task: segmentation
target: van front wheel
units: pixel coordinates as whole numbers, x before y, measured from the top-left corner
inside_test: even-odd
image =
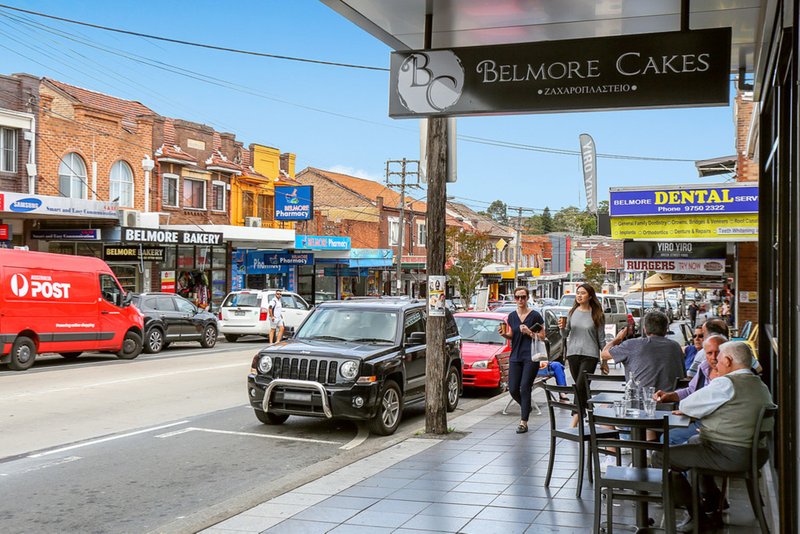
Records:
[[[134,359],[141,353],[143,346],[142,337],[135,332],[129,330],[124,337],[121,350],[117,354],[118,358],[123,359]]]
[[[9,366],[11,370],[21,371],[29,369],[34,363],[36,355],[36,347],[34,343],[30,338],[23,336],[18,336],[12,347],[10,355]]]

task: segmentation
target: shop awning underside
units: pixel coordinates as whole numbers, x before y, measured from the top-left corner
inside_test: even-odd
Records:
[[[641,282],[638,282],[629,288],[628,292],[655,291],[685,287],[708,288],[716,288],[721,287],[723,280],[719,277],[704,277],[698,276],[676,275],[665,273],[657,273],[645,279],[645,286],[643,291]]]

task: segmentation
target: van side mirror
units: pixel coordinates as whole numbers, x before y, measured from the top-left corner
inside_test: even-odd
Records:
[[[122,300],[121,305],[122,307],[126,307],[130,305],[132,301],[132,294],[129,292],[122,297],[121,302]]]
[[[422,345],[426,343],[426,332],[412,332],[407,339],[407,345]]]

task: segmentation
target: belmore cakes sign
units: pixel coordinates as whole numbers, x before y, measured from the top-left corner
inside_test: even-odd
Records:
[[[489,114],[723,105],[728,105],[731,43],[731,28],[714,29],[570,40],[431,50],[393,52],[391,58],[389,115],[393,117],[446,116]]]

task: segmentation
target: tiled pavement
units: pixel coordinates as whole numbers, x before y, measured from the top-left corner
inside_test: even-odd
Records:
[[[576,498],[577,445],[559,441],[552,481],[549,488],[544,487],[549,449],[549,427],[547,411],[541,416],[531,415],[529,433],[516,435],[517,416],[500,414],[507,398],[502,398],[450,422],[459,432],[467,433],[462,439],[434,439],[412,438],[253,508],[203,531],[208,534],[257,533],[410,533],[437,532],[474,534],[553,533],[591,533],[594,497],[592,486],[585,479],[581,499]],[[745,490],[734,484],[730,492],[731,510],[725,516],[726,528],[717,532],[738,533],[758,532]],[[631,504],[615,506],[615,531],[633,532],[634,512]],[[657,505],[650,505],[650,515],[660,520],[661,510]]]

